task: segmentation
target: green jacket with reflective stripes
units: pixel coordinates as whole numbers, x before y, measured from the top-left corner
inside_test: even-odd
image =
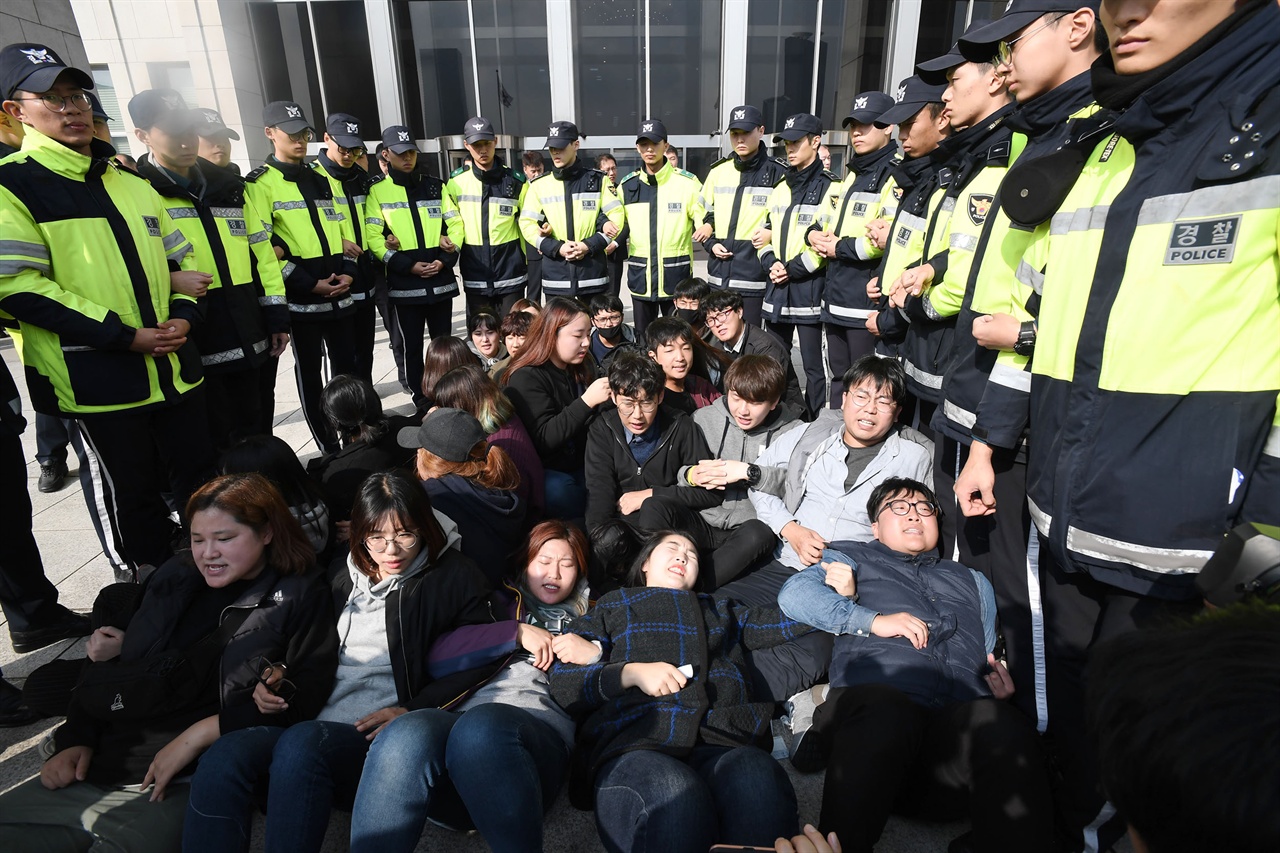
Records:
[[[142,178],[111,160],[115,149],[94,139],[88,157],[28,127],[21,150],[0,162],[0,310],[18,321],[23,344],[21,351],[33,407],[43,414],[74,417],[171,404],[203,381],[199,355],[193,342],[161,358],[130,351],[136,330],[181,318],[196,327],[201,317],[197,301],[171,291],[170,271],[196,268],[190,244],[170,217],[161,198]]]
[[[525,240],[541,254],[543,291],[546,296],[587,296],[604,292],[609,284],[606,249],[612,241],[602,233],[605,219],[620,230],[626,225],[624,209],[617,196],[618,190],[603,172],[589,168],[579,159],[566,168],[547,173],[529,182],[520,216],[520,228]],[[585,257],[570,261],[560,254],[563,243],[572,241],[584,242],[589,252]],[[551,235],[544,235],[540,229],[544,222],[550,226]]]
[[[811,230],[825,230],[829,225],[831,209],[827,196],[836,176],[824,170],[820,159],[816,159],[803,170],[788,169],[784,180],[773,189],[770,196],[769,211],[764,224],[772,233],[771,242],[759,248],[760,263],[767,277],[772,266],[780,262],[786,268],[787,280],[779,284],[770,281],[765,292],[763,309],[764,317],[775,322],[814,325],[819,323],[826,259],[808,245],[807,238]]]
[[[634,298],[649,301],[673,299],[675,286],[681,281],[692,276],[692,232],[705,216],[700,197],[700,184],[692,174],[665,162],[655,176],[639,170],[628,175],[619,183],[618,194],[625,208],[626,224],[625,234],[629,253],[625,266],[625,281]]]
[[[462,221],[454,202],[439,179],[420,171],[407,174],[393,170],[388,176],[377,179],[370,184],[365,209],[365,233],[369,249],[387,266],[388,299],[407,304],[433,304],[450,300],[459,293],[454,270],[459,253],[441,248],[441,236],[447,236],[457,247],[464,239]],[[441,270],[424,278],[413,271],[415,264],[441,262]],[[388,231],[399,240],[399,249],[387,248],[384,231]]]
[[[499,160],[495,160],[494,166],[486,173],[474,166],[461,170],[452,176],[445,188],[459,211],[463,234],[460,250],[459,266],[465,290],[470,294],[491,296],[522,292],[527,282],[525,245],[519,226],[519,216],[528,185],[518,179],[514,172]]]

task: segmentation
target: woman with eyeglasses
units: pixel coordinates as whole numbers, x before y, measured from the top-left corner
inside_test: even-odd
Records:
[[[832,542],[819,564],[800,571],[785,583],[777,600],[785,615],[837,635],[829,671],[830,691],[814,688],[816,705],[811,728],[797,733],[790,750],[793,765],[803,773],[827,769],[819,828],[837,833],[846,851],[871,851],[893,810],[936,820],[971,818],[973,829],[963,849],[1010,851],[1051,849],[1053,807],[1047,773],[1034,725],[1007,700],[1015,688],[1003,661],[997,658],[996,607],[992,585],[981,573],[937,555],[939,506],[929,486],[907,478],[888,478],[872,492],[867,505],[874,542]]]
[[[493,623],[488,584],[476,565],[459,551],[456,525],[435,511],[420,484],[405,472],[372,474],[362,485],[352,511],[349,556],[331,565],[328,576],[337,617],[338,661],[332,689],[315,719],[283,730],[263,727],[247,730],[221,744],[197,773],[195,805],[188,811],[183,851],[247,851],[255,792],[267,792],[266,850],[302,853],[321,849],[332,808],[351,806],[369,746],[389,722],[414,709],[455,707],[500,666],[500,662],[435,678],[427,654],[437,636],[461,626]],[[287,709],[291,703],[275,689],[281,673],[273,673],[254,697],[263,709]],[[304,684],[287,670],[285,674],[300,691]]]
[[[331,453],[339,449],[338,438],[323,413],[321,399],[327,359],[329,375],[356,374],[354,327],[355,302],[351,291],[359,271],[356,258],[347,256],[344,241],[349,210],[336,202],[333,187],[324,172],[305,162],[308,146],[315,134],[298,103],[277,100],[266,105],[263,115],[264,131],[273,148],[264,165],[247,173],[245,193],[262,216],[270,216],[271,243],[279,255],[288,303],[296,374],[301,405],[309,430],[322,452]]]
[[[315,553],[277,490],[260,474],[219,476],[196,491],[187,506],[192,550],[167,561],[145,582],[139,604],[121,631],[95,634],[99,652],[74,691],[66,722],[53,732],[54,751],[36,778],[0,797],[0,849],[169,851],[178,848],[191,790],[186,780],[195,767],[205,768],[210,745],[253,731],[283,732],[285,726],[315,717],[332,685],[337,659],[337,640],[328,592],[314,572]],[[258,698],[260,679],[268,667],[285,674],[296,687],[287,706],[265,707]],[[184,661],[171,669],[181,677],[151,689],[136,675],[138,668],[158,669],[165,658]]]

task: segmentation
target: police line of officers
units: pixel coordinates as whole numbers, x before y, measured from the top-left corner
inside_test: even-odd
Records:
[[[1165,64],[1194,61],[1198,71],[1135,89],[1106,53],[1091,0],[1014,0],[999,21],[974,23],[946,56],[921,64],[894,94],[858,94],[845,121],[853,153],[843,180],[821,166],[821,121],[808,113],[788,117],[772,139],[785,146],[785,162],[766,153],[763,114],[748,104],[730,111],[731,153],[701,180],[667,162],[667,128],[650,118],[636,132],[642,168],[617,181],[579,160],[580,133],[572,122],[552,122],[546,142],[554,170],[531,181],[496,158],[493,125],[478,116],[463,129],[471,164],[445,182],[424,172],[409,128],[386,128],[373,178],[359,167],[364,129],[353,115],[329,115],[318,159],[305,161],[314,130],[297,103],[272,102],[263,115],[273,153],[241,181],[226,160],[196,158],[196,135],[217,142],[232,134],[213,110],[189,110],[175,91],[147,90],[128,106],[148,150],[134,174],[107,161],[112,152],[85,129],[87,77],[41,45],[11,45],[0,54],[7,110],[27,127],[22,151],[0,164],[0,309],[19,320],[31,397],[36,410],[74,419],[101,467],[105,503],[130,562],[159,564],[166,554],[158,482],[182,500],[211,467],[213,448],[271,425],[275,359],[291,336],[303,409],[320,448],[337,449],[318,405],[323,366],[371,378],[375,277],[385,274],[391,321],[405,345],[405,382],[419,403],[424,333],[448,335],[459,270],[469,314],[487,305],[501,315],[527,290],[527,247],[540,258],[542,292],[582,298],[610,290],[610,257],[625,245],[623,272],[639,329],[670,307],[675,285],[692,274],[693,241],[707,249],[709,284],[740,294],[746,319],[800,345],[810,412],[843,402],[839,379],[848,365],[870,350],[904,361],[913,398],[912,422],[935,438],[937,491],[955,491],[945,547],[993,579],[1018,700],[1044,730],[1054,714],[1077,718],[1084,657],[1102,623],[1136,624],[1135,602],[1182,602],[1194,597],[1193,579],[1227,526],[1241,519],[1280,523],[1280,314],[1276,191],[1280,165],[1265,150],[1277,133],[1276,64],[1254,59],[1275,52],[1280,18],[1274,3],[1246,2],[1218,27],[1214,51],[1174,53]],[[1079,826],[1097,818],[1093,791],[1083,791]],[[1227,101],[1230,105],[1191,120],[1197,103]],[[823,331],[833,383],[827,395]]]

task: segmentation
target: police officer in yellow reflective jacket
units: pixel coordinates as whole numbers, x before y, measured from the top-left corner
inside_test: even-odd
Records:
[[[184,226],[199,271],[174,273],[174,287],[200,299],[205,321],[193,334],[205,372],[213,443],[220,450],[249,435],[269,433],[270,425],[260,412],[265,369],[275,369],[270,357],[279,355],[288,344],[288,313],[278,264],[260,215],[244,198],[244,181],[236,174],[197,157],[199,111],[189,110],[178,91],[154,88],[139,93],[127,105],[137,133],[151,153],[138,158],[138,171],[163,196],[170,217]],[[261,282],[265,295],[259,298],[255,277]]]
[[[459,288],[453,271],[464,235],[461,217],[442,181],[418,168],[419,152],[407,126],[391,126],[383,132],[383,159],[390,165],[386,176],[371,182],[365,208],[365,233],[369,249],[386,264],[390,307],[404,343],[406,378],[416,406],[424,411],[428,401],[422,390],[424,329],[434,338],[449,335],[453,300]],[[389,232],[399,240],[399,248],[389,249],[384,233]]]
[[[623,207],[617,197],[617,190],[602,172],[588,167],[578,156],[580,137],[577,126],[570,122],[561,121],[550,124],[546,146],[552,158],[553,170],[530,182],[520,216],[520,229],[526,241],[542,254],[542,290],[547,297],[558,295],[582,298],[605,292],[609,285],[606,250],[625,223]],[[541,225],[550,224],[550,234],[543,234]]]
[[[822,355],[820,314],[826,260],[807,244],[809,230],[825,230],[831,210],[827,197],[836,176],[824,170],[818,153],[822,132],[821,120],[811,114],[797,114],[787,118],[782,129],[774,137],[775,144],[784,141],[789,165],[782,182],[771,192],[768,213],[761,234],[768,234],[768,241],[758,248],[761,265],[769,277],[763,308],[767,328],[783,339],[790,350],[798,329],[802,361],[806,377],[806,405],[811,418],[826,405],[825,368]]]
[[[23,338],[22,355],[33,406],[43,414],[76,419],[118,550],[134,568],[158,565],[170,556],[175,531],[160,492],[171,491],[180,507],[212,471],[213,453],[208,431],[199,354],[187,335],[200,316],[197,300],[171,290],[170,270],[195,269],[190,244],[171,219],[160,196],[143,179],[115,164],[113,147],[94,138],[90,102],[85,91],[94,85],[87,72],[65,66],[54,51],[40,44],[14,44],[0,50],[0,93],[5,111],[26,127],[21,151],[0,163],[0,311],[18,320]]]
[[[624,269],[624,280],[633,297],[635,331],[641,335],[660,310],[665,314],[670,312],[675,284],[692,276],[692,236],[695,225],[703,220],[699,181],[691,174],[671,165],[665,155],[669,145],[665,126],[657,119],[645,119],[638,130],[636,146],[643,163],[642,168],[624,177],[618,187],[618,196],[625,208],[626,224],[624,231],[629,253]]]
[[[468,317],[486,308],[503,318],[516,301],[524,296],[528,278],[524,245],[519,226],[519,216],[527,187],[506,164],[496,157],[496,137],[492,124],[482,116],[467,120],[463,136],[472,164],[460,170],[448,181],[447,190],[457,207],[464,235],[460,248],[459,264],[466,300]]]
[[[280,100],[267,104],[263,114],[264,132],[274,148],[264,165],[246,174],[246,195],[271,227],[271,244],[280,250],[281,275],[284,281],[291,320],[291,335],[300,400],[305,419],[318,446],[327,454],[339,450],[338,439],[321,410],[320,397],[324,380],[323,363],[327,357],[331,374],[355,374],[353,327],[354,301],[349,292],[357,272],[356,261],[343,255],[343,225],[346,215],[335,203],[332,185],[324,174],[305,162],[307,145],[315,135],[299,104]]]

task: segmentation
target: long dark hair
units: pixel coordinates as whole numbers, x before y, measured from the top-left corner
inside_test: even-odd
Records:
[[[221,510],[258,533],[270,532],[271,540],[265,547],[267,564],[283,575],[302,575],[315,565],[316,553],[309,540],[277,489],[264,477],[255,473],[240,473],[220,476],[206,483],[191,496],[186,507],[186,518],[191,519],[196,513],[211,509]]]
[[[492,378],[477,366],[466,365],[454,369],[443,375],[434,387],[434,402],[441,407],[456,408],[469,413],[477,419],[486,433],[492,435],[502,428],[514,414],[514,406]]]
[[[279,437],[266,435],[256,435],[245,438],[223,452],[219,468],[221,474],[258,473],[267,478],[278,490],[288,505],[292,507],[317,506],[324,502],[319,488],[308,475],[291,447]]]
[[[501,379],[504,385],[509,384],[511,377],[523,367],[540,365],[550,362],[555,349],[559,331],[572,322],[580,315],[591,317],[585,308],[579,301],[563,297],[551,297],[543,310],[533,321],[523,346],[513,360]],[[580,365],[568,365],[567,371],[573,380],[584,385],[589,384],[593,377],[593,369],[589,366],[591,359],[587,359]]]
[[[321,407],[326,417],[342,438],[349,443],[363,442],[371,444],[381,440],[387,434],[388,422],[384,415],[381,402],[372,386],[363,380],[346,374],[340,374],[332,379],[322,390]]]
[[[643,567],[654,551],[664,539],[670,536],[678,536],[693,544],[696,550],[696,542],[689,534],[673,529],[664,529],[649,533],[633,562],[624,584],[629,587],[640,587],[647,586]]]
[[[368,577],[376,577],[376,564],[364,543],[384,518],[391,516],[412,529],[421,537],[430,562],[434,563],[445,548],[447,537],[435,517],[430,500],[422,486],[405,471],[389,471],[370,475],[361,485],[352,508],[350,535],[350,553],[357,570]]]
[[[424,367],[421,392],[434,404],[434,386],[443,375],[458,367],[468,365],[480,366],[479,358],[470,349],[464,341],[450,336],[444,336],[431,340],[426,349],[424,357]]]

